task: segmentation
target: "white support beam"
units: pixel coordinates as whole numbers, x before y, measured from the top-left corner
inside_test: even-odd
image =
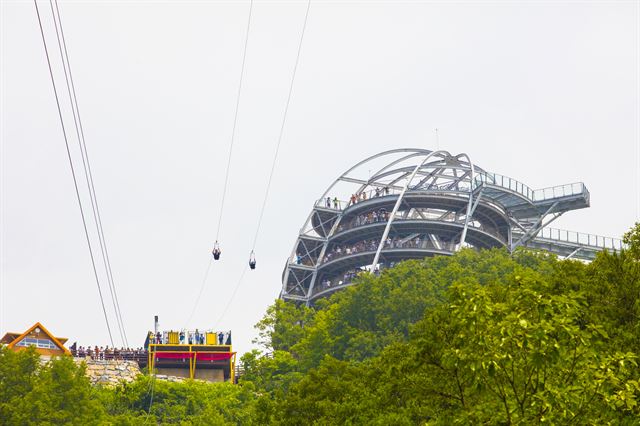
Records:
[[[400,206],[404,196],[411,182],[421,167],[432,157],[437,154],[449,156],[450,154],[445,151],[435,151],[427,154],[421,163],[416,166],[411,175],[407,181],[398,197],[393,210],[392,211],[384,231],[371,266],[372,270],[374,269],[378,262],[382,250],[389,233],[394,218]]]

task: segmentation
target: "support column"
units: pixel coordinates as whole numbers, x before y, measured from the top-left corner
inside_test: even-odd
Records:
[[[445,151],[436,151],[428,154],[419,165],[415,167],[407,182],[404,186],[392,211],[384,231],[377,250],[373,261],[371,267],[373,271],[377,263],[378,263],[381,252],[384,246],[385,241],[388,236],[392,222],[401,204],[403,198],[411,182],[417,173],[420,168],[433,156],[437,154],[441,154],[450,155]]]
[[[471,173],[469,189],[469,200],[467,206],[467,211],[466,211],[464,227],[462,233],[458,247],[458,250],[460,250],[466,238],[470,218],[473,214],[480,198],[480,194],[475,204],[472,209],[473,200],[473,196],[474,172],[474,167],[467,154],[461,154],[466,157],[471,169]]]

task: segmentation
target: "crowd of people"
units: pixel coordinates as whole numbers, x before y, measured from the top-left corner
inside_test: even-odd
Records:
[[[323,261],[325,263],[337,258],[349,255],[363,252],[374,251],[377,249],[379,242],[372,239],[368,240],[360,241],[355,244],[351,245],[337,245],[335,246],[325,254]]]
[[[373,272],[374,275],[379,275],[382,270],[388,267],[393,268],[397,262],[389,262],[389,264],[381,263],[375,267],[372,272],[370,267],[363,267],[350,269],[332,278],[325,278],[320,281],[319,286],[315,288],[315,292],[319,292],[333,287],[337,287],[351,283],[356,277],[363,273]]]
[[[176,331],[173,330],[154,333],[150,331],[148,335],[148,343],[155,344],[179,344],[183,345],[187,344],[191,345],[192,344],[201,345],[208,344],[231,345],[231,331],[201,331],[196,329],[193,331],[186,330]]]
[[[356,193],[352,194],[348,201],[346,202],[340,200],[336,197],[332,198],[328,196],[324,200],[324,207],[329,208],[337,209],[341,209],[343,204],[346,204],[346,207],[353,205],[371,198],[378,197],[390,194],[390,188],[387,186],[381,188],[377,187],[373,190],[368,191],[363,191]]]
[[[379,240],[372,239],[370,240],[364,240],[352,245],[336,245],[324,255],[323,262],[325,263],[341,257],[359,253],[376,251],[378,248]],[[396,236],[387,238],[383,247],[392,249],[399,248],[426,248],[433,247],[433,245],[429,240],[418,235],[418,236],[407,240]]]
[[[73,357],[84,358],[89,357],[95,360],[137,360],[146,358],[148,352],[143,348],[139,348],[135,349],[131,348],[110,348],[109,346],[103,347],[96,346],[92,348],[89,346],[86,347],[82,346],[77,347],[75,344],[69,349]]]
[[[154,333],[150,331],[146,342],[144,348],[112,348],[108,346],[103,347],[79,346],[75,343],[69,348],[71,353],[74,357],[83,358],[89,357],[95,360],[135,360],[144,359],[147,355],[147,349],[149,344],[208,344],[231,345],[231,331],[221,332],[207,331],[201,332],[197,329],[194,331],[166,331]]]
[[[352,282],[355,277],[362,273],[366,272],[366,269],[362,268],[355,268],[344,272],[342,275],[336,277],[332,280],[328,278],[323,279],[320,283],[320,287],[315,290],[321,291],[334,287],[340,286]]]
[[[374,223],[385,222],[389,221],[390,214],[384,207],[378,210],[358,215],[351,220],[345,223],[341,223],[337,228],[336,232],[338,232],[360,226]]]
[[[365,201],[369,198],[379,197],[385,195],[389,195],[390,191],[388,185],[383,188],[379,188],[377,187],[373,190],[369,191],[369,196],[366,191],[364,191],[358,193],[352,194],[349,201],[349,205],[354,205],[360,202]]]

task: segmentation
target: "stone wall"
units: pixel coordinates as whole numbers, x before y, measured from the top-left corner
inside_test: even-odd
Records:
[[[86,365],[86,374],[89,378],[92,384],[100,384],[110,386],[114,386],[122,381],[129,382],[133,381],[141,373],[137,362],[133,361],[101,360],[94,360],[90,358],[83,359],[75,358],[76,363],[80,363],[84,362]]]
[[[109,386],[114,386],[120,383],[121,381],[130,382],[136,379],[136,377],[142,374],[136,361],[100,360],[94,360],[88,357],[85,359],[75,357],[74,361],[79,364],[83,362],[86,364],[86,374],[92,384],[97,384]],[[169,374],[157,374],[156,379],[174,382],[182,382],[188,378],[174,376]]]

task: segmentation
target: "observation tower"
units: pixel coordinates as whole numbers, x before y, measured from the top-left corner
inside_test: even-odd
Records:
[[[618,250],[623,247],[622,240],[549,228],[549,224],[566,212],[589,207],[591,194],[581,182],[534,190],[515,179],[486,171],[472,162],[467,154],[453,155],[446,151],[431,151],[423,149],[394,149],[371,156],[353,166],[334,181],[315,204],[299,233],[283,273],[281,299],[308,304],[350,285],[357,274],[363,271],[377,272],[400,261],[438,255],[450,255],[463,247],[482,248],[504,247],[511,251],[521,246],[550,251],[562,257],[590,261],[603,249]]]

